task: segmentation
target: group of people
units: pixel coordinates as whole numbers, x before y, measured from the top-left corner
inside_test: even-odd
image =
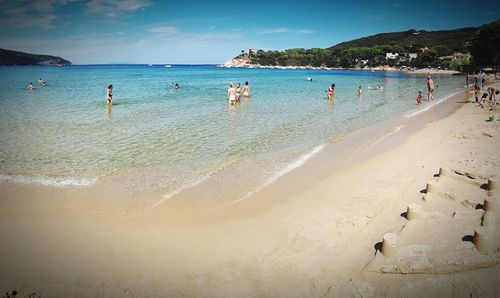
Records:
[[[499,90],[493,87],[488,87],[484,93],[482,94],[481,98],[478,102],[481,108],[488,107],[491,112],[497,105],[496,94],[497,96],[500,92]]]
[[[231,105],[237,103],[235,102],[240,102],[241,98],[241,96],[248,98],[250,95],[250,90],[248,81],[247,80],[242,90],[240,82],[239,84],[238,82],[234,87],[233,83],[229,83],[229,87],[227,91],[227,99],[228,101]]]
[[[497,102],[496,97],[500,92],[498,89],[492,87],[488,87],[485,92],[482,93],[481,97],[479,97],[484,87],[485,79],[485,75],[483,72],[479,72],[474,78],[473,88],[474,92],[475,101],[481,108],[488,107],[490,111],[497,106]],[[466,85],[468,88],[468,74],[466,77]]]
[[[30,91],[35,89],[35,87],[34,87],[32,82],[30,82],[26,88],[27,90],[31,90]],[[44,86],[46,86],[46,84],[44,80],[40,77],[38,81],[39,85]]]
[[[416,98],[417,104],[417,105],[422,103],[422,101],[426,99],[429,101],[433,101],[434,99],[433,93],[435,88],[435,86],[434,82],[430,76],[428,76],[426,77],[427,81],[427,85],[428,93],[427,97],[425,96],[421,90],[419,90]]]
[[[325,91],[327,94],[327,99],[329,100],[333,100],[334,96],[335,88],[335,84],[331,84],[331,86]],[[357,92],[358,96],[361,96],[362,94],[362,86],[359,86]]]

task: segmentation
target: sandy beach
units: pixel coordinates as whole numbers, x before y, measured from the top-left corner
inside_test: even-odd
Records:
[[[442,297],[467,296],[496,297],[500,291],[500,197],[499,112],[478,108],[472,101],[470,92],[464,92],[412,118],[388,127],[383,137],[370,138],[367,133],[352,136],[343,149],[330,149],[256,194],[238,202],[205,202],[200,198],[173,197],[154,208],[122,204],[128,197],[141,196],[129,186],[111,183],[87,187],[54,187],[0,183],[0,237],[2,241],[0,288],[3,293],[17,290],[22,298],[35,292],[42,297],[324,297],[418,297],[427,296]],[[143,195],[146,202],[158,194],[148,193]]]

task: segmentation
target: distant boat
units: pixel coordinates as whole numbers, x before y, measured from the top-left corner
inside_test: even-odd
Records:
[[[172,66],[173,65],[167,64],[163,66],[166,68],[171,68]]]

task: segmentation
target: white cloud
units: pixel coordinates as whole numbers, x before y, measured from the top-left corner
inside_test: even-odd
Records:
[[[92,0],[86,4],[86,14],[103,14],[109,17],[115,17],[119,15],[124,12],[130,12],[145,8],[153,4],[151,1],[147,0]]]
[[[55,13],[57,6],[65,5],[70,2],[74,2],[76,0],[35,0],[33,1],[20,2],[16,1],[0,1],[0,26],[15,28],[36,28],[51,29],[55,28],[53,23],[58,17]]]
[[[179,31],[180,30],[176,27],[172,26],[155,26],[157,27],[153,27],[148,30],[150,32],[159,34],[161,36],[168,36],[177,34]]]
[[[283,27],[279,27],[281,28],[274,28],[264,29],[257,32],[260,34],[269,34],[288,33],[309,34],[315,33],[315,31],[306,29],[291,29]]]

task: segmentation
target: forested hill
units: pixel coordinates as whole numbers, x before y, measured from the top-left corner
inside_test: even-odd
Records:
[[[462,52],[466,52],[466,43],[469,42],[478,28],[460,28],[462,29],[436,31],[416,30],[410,30],[402,32],[382,33],[345,42],[336,45],[330,48],[333,50],[337,49],[341,50],[359,47],[368,47],[388,45],[394,46],[398,45],[407,49],[407,50],[414,49],[416,52],[418,48],[442,46],[448,48],[453,51]]]
[[[246,53],[242,50],[242,54],[233,59],[233,61],[248,61],[248,64],[289,66],[317,66],[352,68],[359,68],[385,66],[396,67],[408,66],[420,68],[429,66],[449,69],[462,70],[470,66],[500,65],[499,51],[500,27],[500,20],[475,28],[464,28],[452,30],[429,31],[423,30],[411,30],[400,32],[382,33],[341,43],[325,49],[317,48],[306,49],[302,48],[289,49],[282,51],[269,51],[259,50]],[[395,53],[389,56],[388,53]]]
[[[70,65],[73,64],[69,61],[60,57],[47,55],[31,54],[23,52],[3,49],[0,49],[0,65],[59,65],[57,66],[65,65]]]

